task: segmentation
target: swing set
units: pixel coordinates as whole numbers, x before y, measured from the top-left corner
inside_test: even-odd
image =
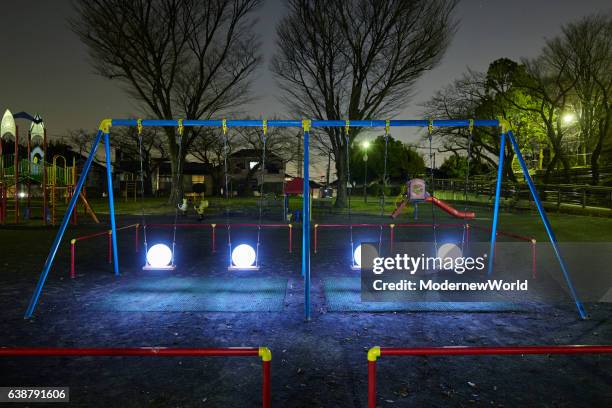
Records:
[[[74,209],[99,145],[103,142],[106,154],[106,165],[114,274],[119,277],[119,256],[117,248],[117,234],[111,169],[110,132],[112,126],[153,127],[173,127],[178,129],[179,149],[182,144],[181,140],[184,127],[214,127],[223,129],[224,135],[227,135],[227,129],[233,127],[258,127],[263,129],[264,137],[268,127],[288,127],[301,128],[303,132],[303,180],[310,180],[310,133],[312,128],[327,127],[345,127],[348,140],[350,127],[361,128],[385,128],[387,135],[391,127],[419,127],[429,129],[431,146],[431,130],[435,127],[454,127],[458,128],[493,127],[499,129],[500,146],[488,261],[488,277],[493,273],[494,250],[498,233],[497,229],[505,152],[507,141],[514,150],[530,192],[543,223],[571,296],[581,318],[588,318],[587,312],[579,298],[560,250],[556,238],[513,132],[506,120],[303,120],[147,120],[125,119],[105,119],[101,123],[65,214],[52,245],[31,299],[25,313],[25,318],[30,318],[33,314]],[[304,284],[304,316],[307,321],[311,318],[311,237],[311,215],[309,197],[309,182],[304,182],[302,209],[302,262],[301,267]],[[261,228],[261,204],[259,223],[257,230],[257,244],[253,264],[259,267],[259,239]],[[173,232],[173,242],[169,264],[174,266],[174,254],[176,239],[176,210]],[[232,243],[228,228],[228,246],[232,257]],[[351,225],[351,249],[354,247]],[[433,228],[435,233],[436,225],[434,217]],[[226,186],[228,181],[226,169]],[[230,259],[230,267],[234,260]]]

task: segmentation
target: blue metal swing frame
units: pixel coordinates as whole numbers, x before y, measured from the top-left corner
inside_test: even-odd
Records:
[[[499,204],[503,174],[504,155],[507,139],[515,152],[531,194],[540,215],[571,294],[581,318],[588,317],[583,305],[578,296],[559,248],[558,243],[516,140],[506,121],[502,120],[348,120],[270,120],[265,122],[268,127],[291,127],[302,128],[304,134],[303,165],[304,180],[309,180],[310,145],[309,141],[311,128],[332,127],[384,128],[389,127],[489,127],[500,128],[500,149],[490,242],[490,251],[488,275],[493,273],[494,252],[499,214]],[[136,127],[140,125],[151,127],[179,127],[179,120],[104,119],[101,124],[67,209],[52,245],[44,266],[25,314],[25,318],[29,318],[33,315],[59,247],[96,153],[99,144],[103,141],[105,146],[110,223],[112,232],[113,264],[115,276],[120,277],[115,217],[111,162],[110,157],[110,130],[112,126]],[[302,274],[304,281],[304,316],[307,321],[311,319],[310,226],[309,184],[305,181],[303,194],[302,251]],[[264,127],[264,120],[185,120],[181,121],[184,127]]]

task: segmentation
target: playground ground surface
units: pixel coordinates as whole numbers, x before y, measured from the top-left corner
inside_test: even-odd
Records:
[[[572,302],[542,306],[525,311],[451,312],[373,312],[333,310],[325,293],[325,282],[356,276],[348,267],[348,232],[339,228],[320,235],[320,253],[312,256],[312,321],[303,321],[303,286],[300,271],[300,228],[294,230],[293,255],[287,252],[286,231],[263,231],[260,272],[228,272],[223,233],[218,234],[219,254],[210,254],[210,233],[206,230],[178,230],[177,270],[170,274],[141,272],[142,257],[133,253],[133,230],[119,240],[123,277],[116,279],[106,259],[106,240],[79,242],[76,280],[69,280],[68,239],[107,227],[87,224],[69,228],[34,318],[26,321],[22,317],[56,230],[48,227],[1,227],[0,232],[0,281],[0,347],[132,347],[149,346],[190,347],[267,346],[272,350],[272,404],[277,407],[365,407],[367,394],[367,349],[373,345],[393,346],[612,344],[611,304],[586,304],[592,318],[580,321]],[[612,356],[558,356],[454,357],[383,357],[378,364],[379,407],[532,407],[603,407],[612,405]],[[257,359],[194,358],[14,358],[0,360],[1,386],[70,386],[74,406],[232,407],[255,406],[260,402],[261,364]],[[612,234],[612,219],[551,214],[551,221],[561,241],[609,241]],[[502,214],[499,228],[545,240],[544,229],[533,212]],[[193,304],[179,304],[197,285],[221,285],[226,295],[214,297],[204,308],[230,311],[197,311]],[[354,215],[352,222],[390,222],[372,215]],[[119,226],[141,221],[139,216],[119,215]],[[318,221],[348,222],[346,215],[320,216]],[[167,239],[169,231],[151,231],[150,240]],[[474,222],[484,226],[491,222],[485,209]],[[147,222],[171,222],[172,216],[149,216]],[[429,207],[423,206],[421,222],[429,222]],[[253,290],[270,294],[260,302]],[[407,230],[396,239],[414,239]],[[438,211],[438,222],[452,221]],[[193,213],[179,222],[196,222]],[[274,290],[283,287],[280,301]],[[246,306],[260,311],[244,312]],[[237,217],[230,222],[247,222]],[[226,221],[222,218],[202,222]]]

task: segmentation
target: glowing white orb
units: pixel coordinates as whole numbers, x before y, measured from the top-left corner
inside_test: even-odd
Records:
[[[361,254],[362,250],[361,245],[360,243],[355,249],[353,254],[353,258],[355,265],[361,267]]]
[[[24,198],[28,195],[24,192],[19,192],[18,196],[20,197],[18,198]]]
[[[231,257],[233,265],[240,268],[244,268],[252,266],[255,262],[256,258],[256,253],[254,249],[250,246],[246,244],[240,244],[233,249]]]
[[[146,257],[148,264],[154,267],[164,267],[170,265],[172,258],[172,251],[167,245],[163,244],[156,244],[148,249]]]
[[[442,259],[446,258],[450,258],[454,259],[462,257],[462,252],[460,247],[455,244],[451,243],[445,243],[438,248],[437,256]]]

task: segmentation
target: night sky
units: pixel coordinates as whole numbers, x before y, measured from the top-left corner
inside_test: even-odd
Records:
[[[0,14],[0,28],[2,35],[0,70],[0,108],[41,114],[45,120],[50,136],[55,137],[63,135],[67,129],[95,129],[101,118],[138,115],[137,108],[125,95],[118,84],[94,74],[84,47],[69,29],[66,18],[72,14],[71,2],[67,0],[21,0],[2,3],[3,8]],[[599,11],[611,11],[612,6],[609,0],[495,0],[487,1],[463,0],[458,7],[456,15],[460,20],[460,27],[441,64],[418,81],[414,99],[397,118],[410,119],[420,118],[420,103],[424,102],[438,89],[462,74],[468,66],[477,70],[485,70],[490,62],[500,57],[516,58],[536,56],[545,40],[559,33],[561,25],[580,17]],[[245,107],[245,113],[255,117],[288,116],[276,98],[277,88],[268,67],[275,44],[275,26],[285,12],[282,0],[267,0],[260,12],[260,23],[257,29],[262,37],[265,61],[258,73],[255,91],[260,98],[255,104]],[[415,142],[419,137],[407,130],[393,135],[409,142]]]

